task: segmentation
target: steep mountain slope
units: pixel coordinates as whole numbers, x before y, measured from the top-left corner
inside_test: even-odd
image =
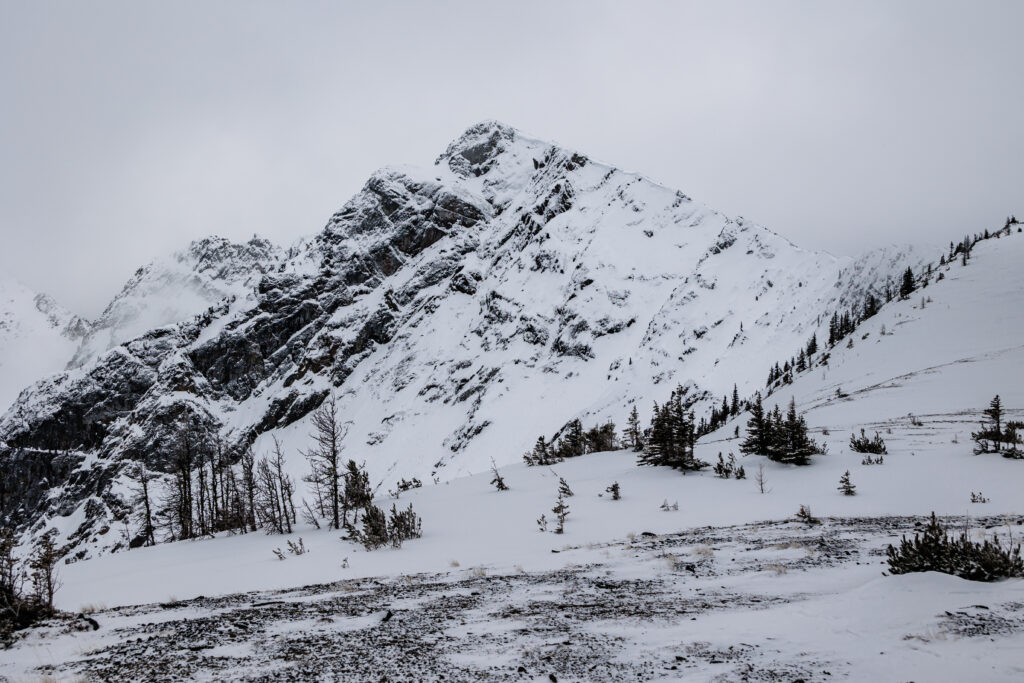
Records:
[[[333,390],[347,424],[346,455],[366,462],[376,482],[411,476],[447,478],[518,459],[539,433],[552,434],[572,418],[622,420],[632,403],[664,399],[675,384],[686,384],[692,398],[719,398],[736,383],[744,395],[761,385],[768,362],[795,352],[831,310],[860,301],[869,289],[898,274],[915,254],[882,250],[855,261],[802,250],[764,228],[719,214],[675,191],[492,122],[471,127],[441,155],[432,169],[397,167],[378,170],[317,236],[275,261],[268,246],[257,251],[276,266],[259,276],[254,295],[213,307],[193,320],[148,331],[89,362],[85,360],[119,338],[101,330],[75,370],[39,382],[0,421],[5,479],[4,514],[24,524],[59,509],[77,520],[69,544],[115,545],[105,531],[128,510],[118,479],[123,462],[136,459],[162,470],[175,452],[182,423],[223,438],[234,453],[254,442],[258,451],[270,431],[283,438],[298,473],[309,429],[303,418]],[[123,334],[144,319],[131,314],[148,306],[147,289],[138,284],[111,312],[109,329]],[[239,276],[239,290],[253,282]]]
[[[90,330],[90,323],[62,308],[50,296],[33,292],[17,282],[0,280],[0,406],[3,411],[15,400],[22,389],[43,376],[62,370],[82,339]]]

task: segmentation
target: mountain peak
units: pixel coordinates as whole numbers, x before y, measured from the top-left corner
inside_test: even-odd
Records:
[[[518,130],[496,120],[485,120],[469,127],[462,135],[451,143],[435,163],[439,165],[446,161],[449,168],[459,176],[481,175],[489,170],[494,159],[506,149],[508,144],[513,143],[518,135]]]

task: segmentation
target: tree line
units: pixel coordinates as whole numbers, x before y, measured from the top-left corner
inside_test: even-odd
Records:
[[[351,538],[371,548],[381,547],[380,539],[397,546],[403,540],[420,536],[420,520],[410,508],[404,511],[393,509],[391,518],[373,504],[373,493],[367,468],[342,454],[346,427],[339,419],[337,399],[331,394],[311,415],[311,447],[302,453],[310,469],[302,479],[312,501],[303,496],[297,506],[297,485],[287,470],[287,459],[279,440],[273,436],[270,454],[257,458],[250,445],[233,461],[221,438],[202,429],[196,420],[183,420],[173,440],[169,470],[165,477],[136,462],[127,471],[135,486],[132,502],[136,536],[130,540],[131,547],[214,535],[219,532],[246,533],[261,531],[279,534],[291,534],[301,512],[304,521],[320,529],[322,520],[330,530],[346,530]]]

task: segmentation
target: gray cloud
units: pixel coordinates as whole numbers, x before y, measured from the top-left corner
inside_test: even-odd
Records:
[[[430,164],[448,141],[478,119],[495,118],[666,183],[730,214],[742,214],[810,248],[846,253],[894,241],[945,242],[963,233],[997,226],[1008,212],[1024,213],[1024,140],[1019,123],[1024,97],[1024,62],[1020,51],[1021,3],[547,3],[145,3],[2,2],[0,18],[0,269],[92,315],[138,265],[210,232],[242,240],[257,232],[283,244],[316,231],[376,167],[391,163]]]

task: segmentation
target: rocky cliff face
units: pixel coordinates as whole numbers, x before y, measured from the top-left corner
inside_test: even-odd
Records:
[[[382,168],[317,234],[285,253],[261,241],[237,247],[213,240],[190,251],[184,279],[142,270],[105,312],[69,371],[38,382],[0,419],[1,513],[25,527],[69,513],[65,538],[84,552],[116,545],[110,526],[128,511],[120,478],[125,463],[139,459],[157,470],[166,466],[178,423],[185,419],[222,438],[234,452],[253,443],[258,451],[270,432],[282,438],[300,471],[307,416],[330,391],[338,397],[347,426],[346,455],[366,461],[375,479],[447,477],[518,459],[539,433],[551,434],[572,418],[623,420],[633,403],[664,399],[676,383],[689,384],[696,395],[720,396],[737,384],[744,395],[760,387],[769,364],[795,353],[834,307],[861,299],[867,288],[906,267],[906,253],[880,251],[856,261],[805,251],[760,226],[724,216],[677,192],[491,121],[467,129],[429,168]],[[183,288],[218,302],[184,323],[153,311],[154,292]]]

